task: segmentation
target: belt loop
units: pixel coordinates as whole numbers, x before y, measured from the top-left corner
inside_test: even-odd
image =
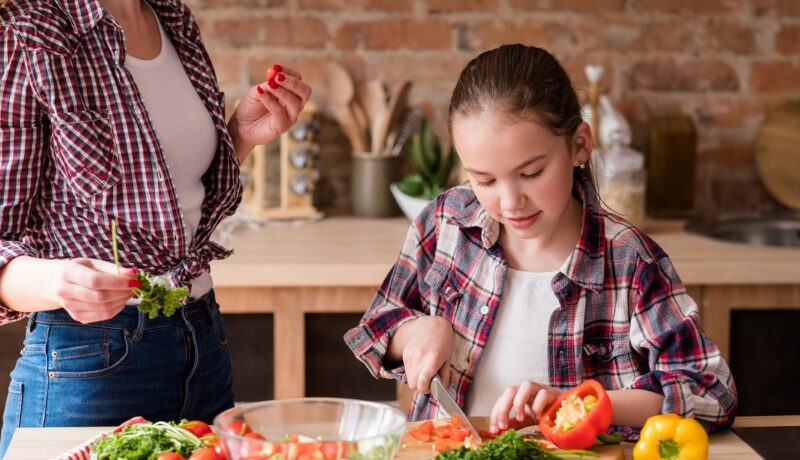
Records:
[[[146,324],[147,314],[143,311],[137,309],[138,315],[138,320],[137,327],[134,332],[132,340],[134,342],[138,342],[141,340]]]
[[[36,316],[38,312],[33,312],[29,317],[27,327],[27,333],[31,333],[35,328],[36,324]]]
[[[205,308],[209,317],[211,321],[212,327],[216,328],[217,326],[215,314],[214,309],[214,303],[212,302],[213,296],[213,290],[206,293],[202,298],[205,305]]]

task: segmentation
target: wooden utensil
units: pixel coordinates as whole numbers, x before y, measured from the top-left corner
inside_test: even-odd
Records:
[[[370,142],[374,135],[374,124],[380,113],[386,109],[387,102],[385,86],[383,80],[379,79],[374,79],[358,85],[357,97],[365,111],[369,122],[369,134]]]
[[[775,199],[785,205],[795,209],[800,209],[800,102],[793,101],[782,105],[770,113],[761,127],[757,140],[755,156],[756,164],[759,175],[765,186]]]
[[[363,151],[367,149],[367,145],[364,133],[359,130],[359,124],[351,106],[351,102],[354,96],[354,85],[352,79],[346,69],[338,63],[334,61],[329,61],[323,70],[323,85],[326,89],[327,97],[335,116],[343,131],[349,139],[354,150],[357,151]]]
[[[383,154],[387,153],[386,145],[387,135],[392,127],[396,125],[401,118],[408,105],[408,96],[412,83],[409,81],[404,81],[396,91],[394,91],[385,109],[373,123],[373,127],[371,143],[372,151],[378,154]]]
[[[408,434],[410,430],[419,426],[422,422],[406,423],[406,430],[400,442],[400,448],[395,456],[395,460],[427,460],[435,458],[438,453],[432,447],[433,443],[422,443],[415,439]],[[597,453],[599,455],[593,460],[624,460],[624,454],[622,445],[602,445],[598,443],[589,450]],[[469,417],[472,424],[479,430],[484,430],[488,429],[489,423],[489,417]],[[534,431],[538,431],[538,428],[531,427],[520,430],[523,434],[528,434]],[[449,423],[450,419],[443,419],[433,422],[436,424],[442,424]],[[451,440],[450,443],[454,448],[462,444]]]

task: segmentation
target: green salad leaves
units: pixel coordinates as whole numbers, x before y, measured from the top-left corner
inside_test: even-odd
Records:
[[[202,441],[191,433],[178,427],[175,423],[157,422],[137,424],[128,426],[118,433],[113,433],[95,442],[91,449],[90,460],[114,460],[118,459],[135,460],[155,460],[161,453],[174,452],[187,458],[196,450],[202,447]]]
[[[443,451],[434,460],[560,460],[568,460],[589,459],[599,456],[595,452],[583,450],[547,450],[535,440],[528,440],[511,428],[494,439],[483,444],[480,448],[473,450],[463,447],[455,450]]]
[[[175,288],[171,287],[169,281],[163,277],[151,277],[141,272],[136,275],[136,279],[140,280],[143,286],[136,288],[132,288],[132,298],[142,300],[138,306],[139,310],[147,313],[150,319],[156,318],[160,313],[167,317],[172,316],[177,310],[183,306],[183,300],[187,298],[189,293],[187,288],[183,287]],[[120,266],[118,254],[117,243],[116,220],[112,220],[112,245],[115,264],[118,270]]]

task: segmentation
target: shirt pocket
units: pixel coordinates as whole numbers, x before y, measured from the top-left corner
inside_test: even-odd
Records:
[[[99,111],[83,111],[57,114],[52,118],[52,140],[56,168],[63,176],[73,192],[88,198],[108,190],[120,181],[121,173],[118,150],[116,145],[113,127],[107,114]]]
[[[585,341],[583,347],[584,364],[586,376],[590,378],[597,378],[605,383],[606,379],[603,376],[617,376],[632,372],[631,349],[630,342],[628,337],[602,337],[600,338],[593,338]]]

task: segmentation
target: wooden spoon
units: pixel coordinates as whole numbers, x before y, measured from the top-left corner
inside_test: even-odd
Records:
[[[335,116],[343,131],[350,140],[352,148],[356,151],[363,151],[367,150],[367,145],[365,137],[365,133],[362,133],[358,126],[358,121],[352,109],[351,105],[354,95],[354,85],[352,79],[346,69],[338,63],[334,61],[329,61],[323,70],[323,85],[325,86],[328,99]]]
[[[400,86],[398,90],[394,91],[391,98],[384,111],[380,113],[379,120],[373,121],[373,136],[371,144],[372,151],[381,154],[389,153],[386,147],[387,135],[392,127],[397,125],[408,105],[408,96],[412,85],[411,81],[404,81]]]

